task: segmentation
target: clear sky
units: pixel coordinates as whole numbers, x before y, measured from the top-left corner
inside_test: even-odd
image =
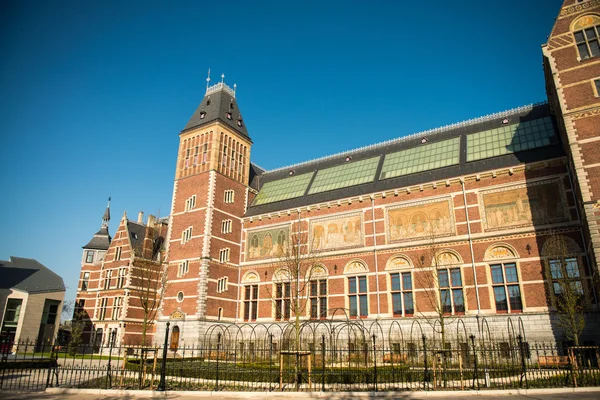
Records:
[[[253,142],[251,161],[270,169],[312,159],[546,99],[540,47],[547,39],[562,2],[558,0],[360,1],[112,1],[43,1],[5,0],[0,3],[0,145],[3,151],[0,179],[4,192],[0,201],[3,220],[0,242],[0,260],[15,256],[35,258],[61,275],[68,287],[67,300],[75,297],[83,247],[99,228],[108,196],[112,196],[111,234],[125,210],[133,220],[139,211],[165,216],[169,214],[179,133],[201,100],[205,91],[207,70],[211,68],[214,84],[224,72],[226,84],[237,83],[237,100]]]

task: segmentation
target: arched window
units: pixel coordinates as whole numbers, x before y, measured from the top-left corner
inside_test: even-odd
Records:
[[[457,315],[464,314],[465,310],[465,302],[463,290],[463,282],[460,264],[462,264],[462,260],[459,254],[451,250],[445,250],[437,253],[437,281],[439,288],[440,301],[444,313]]]
[[[582,16],[576,20],[574,22],[571,27],[579,55],[580,60],[585,60],[594,57],[600,56],[600,16],[594,14]]]
[[[486,251],[484,257],[489,262],[492,286],[497,313],[520,312],[523,310],[523,305],[519,277],[517,262],[518,255],[516,251],[512,246],[505,244],[498,244],[489,247]]]
[[[366,317],[368,316],[368,284],[367,275],[368,269],[365,263],[361,260],[354,260],[347,264],[344,270],[344,274],[360,274],[355,276],[351,276],[347,278],[348,284],[348,306],[351,318]]]

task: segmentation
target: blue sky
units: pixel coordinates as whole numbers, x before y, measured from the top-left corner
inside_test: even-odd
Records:
[[[3,218],[0,259],[16,256],[35,258],[61,275],[68,287],[67,299],[75,296],[83,246],[99,228],[108,196],[112,196],[112,233],[124,211],[135,220],[138,210],[162,216],[169,214],[179,133],[203,97],[209,67],[215,84],[223,72],[227,84],[238,83],[237,100],[253,142],[252,161],[268,170],[546,99],[541,50],[562,2],[558,0],[426,1],[297,1],[188,1],[169,2],[147,1],[3,1],[0,6],[0,145],[3,150],[3,167],[0,172],[4,193],[0,202]]]

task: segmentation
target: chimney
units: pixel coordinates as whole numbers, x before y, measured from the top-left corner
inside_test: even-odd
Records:
[[[138,217],[137,222],[141,224],[143,224],[143,221],[144,213],[145,212],[141,211],[138,213]]]
[[[150,214],[148,217],[147,226],[150,227],[154,227],[156,221],[156,217],[155,216]]]

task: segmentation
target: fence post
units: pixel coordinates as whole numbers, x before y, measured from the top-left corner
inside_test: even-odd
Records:
[[[57,361],[58,355],[55,349],[55,345],[52,345],[52,347],[48,369],[48,373],[46,383],[46,388],[50,387],[51,374],[55,369],[57,365]],[[56,353],[56,357],[55,359],[55,355]]]
[[[168,338],[169,332],[170,322],[167,322],[166,325],[165,331],[165,335],[163,351],[163,355],[161,365],[161,375],[159,384],[157,388],[157,391],[165,391],[166,389],[165,374],[166,376],[166,360],[167,356]]]
[[[527,375],[525,356],[525,345],[520,334],[517,337],[519,344],[519,348],[521,360],[522,375],[521,376],[520,383],[520,387],[522,387],[523,381],[524,379],[525,381],[525,387],[528,388],[528,383],[526,373]]]
[[[322,386],[321,391],[324,392],[325,390],[325,336],[326,335],[322,334],[322,340],[321,344],[322,352]]]
[[[114,332],[109,335],[110,346],[109,347],[109,357],[107,367],[107,389],[111,389],[112,385],[111,369],[112,353],[114,343],[113,339],[115,338],[116,331],[112,331]]]
[[[477,382],[477,389],[479,389],[478,368],[478,359],[476,351],[475,342],[475,335],[471,334],[469,337],[471,341],[473,350],[474,362],[474,368],[473,381],[472,388],[475,388],[475,382]]]
[[[217,335],[217,342],[216,361],[216,380],[215,391],[219,391],[219,355],[221,339],[221,335],[220,331]]]
[[[374,376],[375,392],[379,391],[378,390],[378,386],[377,381],[378,383],[377,374],[377,362],[376,343],[376,335],[372,335],[373,346],[373,350],[374,368]]]
[[[422,336],[423,347],[424,357],[424,367],[423,386],[425,390],[426,388],[426,382],[428,382],[429,378],[429,374],[427,358],[427,354],[426,337],[424,333]]]
[[[269,357],[269,391],[272,391],[272,367],[273,339],[273,334],[270,334],[269,336],[270,340]]]

